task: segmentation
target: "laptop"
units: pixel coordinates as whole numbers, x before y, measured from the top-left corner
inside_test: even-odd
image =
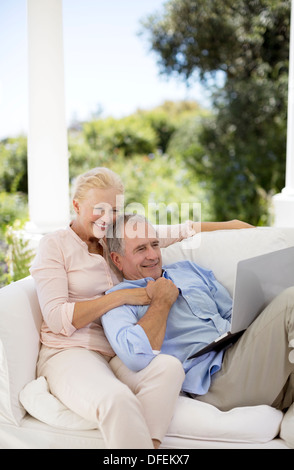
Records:
[[[243,333],[255,319],[274,298],[285,289],[294,285],[294,247],[288,248],[279,250],[255,257],[239,261],[237,265],[236,276],[233,298],[233,304],[231,320],[231,329],[208,345],[189,357],[189,359],[200,356],[212,350],[222,350],[226,345],[234,343]]]

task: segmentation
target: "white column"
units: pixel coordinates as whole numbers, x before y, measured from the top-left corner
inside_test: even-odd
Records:
[[[28,62],[29,84],[29,118],[28,141],[28,165],[29,207],[30,221],[27,227],[28,231],[39,233],[46,233],[65,226],[69,220],[69,190],[67,134],[65,112],[64,74],[62,12],[62,0],[27,0],[28,30]]]
[[[281,227],[294,227],[294,9],[292,3],[291,8],[290,37],[289,66],[288,91],[288,106],[287,129],[287,143],[286,166],[286,185],[280,194],[278,194],[273,197],[274,212],[274,225]]]

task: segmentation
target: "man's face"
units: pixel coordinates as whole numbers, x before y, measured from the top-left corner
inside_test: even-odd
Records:
[[[162,263],[161,252],[159,246],[159,241],[156,235],[154,228],[144,222],[137,222],[134,230],[126,225],[124,232],[124,254],[112,253],[112,260],[123,274],[126,279],[132,280],[150,277],[154,279],[161,277],[162,271]]]

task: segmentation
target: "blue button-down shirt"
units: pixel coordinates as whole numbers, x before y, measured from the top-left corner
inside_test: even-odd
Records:
[[[211,381],[212,374],[220,370],[224,351],[217,352],[213,351],[197,358],[187,359],[222,334],[229,330],[232,307],[232,300],[228,292],[215,278],[212,272],[202,268],[189,261],[182,261],[170,265],[163,268],[163,277],[172,280],[179,289],[179,296],[171,308],[168,316],[165,335],[161,350],[161,353],[172,355],[176,357],[182,362],[186,376],[182,387],[184,391],[201,395],[208,391]],[[123,305],[112,310],[102,316],[102,322],[105,333],[114,351],[131,370],[137,371],[147,366],[156,354],[152,349],[147,336],[142,327],[137,323],[147,311],[148,306],[141,306]],[[145,287],[151,278],[146,278],[133,281],[125,280],[107,292],[121,289],[140,287]]]

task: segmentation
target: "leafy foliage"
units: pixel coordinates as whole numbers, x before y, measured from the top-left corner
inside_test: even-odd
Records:
[[[7,271],[4,276],[4,280],[6,277],[6,282],[10,283],[10,282],[19,280],[29,275],[29,269],[35,255],[35,250],[31,249],[30,242],[23,234],[21,229],[21,225],[20,221],[15,221],[15,223],[7,228],[5,236],[8,247],[7,255],[5,260],[7,264]]]
[[[206,217],[210,217],[206,198],[201,188],[197,186],[195,177],[185,165],[180,154],[171,156],[166,151],[173,136],[189,116],[200,116],[206,113],[194,102],[167,102],[157,108],[148,111],[139,110],[133,115],[117,120],[112,118],[95,120],[84,124],[82,132],[71,132],[69,138],[70,162],[70,173],[71,179],[91,167],[98,166],[106,166],[121,175],[125,185],[125,204],[140,203],[148,214],[148,204],[154,207],[158,204],[163,203],[167,206],[173,203],[179,206],[183,202],[191,203],[196,201],[202,203],[206,211]],[[156,221],[156,209],[150,215]],[[168,217],[168,224],[172,219],[172,209]]]
[[[27,170],[27,140],[25,136],[21,136],[16,138],[9,138],[0,142],[0,191],[3,191],[11,193],[19,192],[28,193]]]
[[[3,236],[7,226],[13,224],[16,219],[23,221],[27,220],[28,216],[27,199],[26,195],[22,193],[12,193],[0,192],[0,237]]]
[[[28,274],[29,262],[28,257],[29,253],[25,242],[15,236],[14,231],[19,229],[28,218],[27,196],[22,193],[11,193],[1,192],[0,195],[0,287],[10,282],[24,277],[22,273]]]
[[[164,6],[164,11],[160,14],[150,15],[146,20],[142,21],[143,28],[140,34],[146,34],[152,50],[157,53],[158,63],[163,73],[180,75],[187,79],[191,78],[195,73],[199,74],[201,79],[206,79],[211,74],[221,71],[226,74],[227,78],[238,78],[251,76],[253,72],[262,75],[269,72],[266,63],[271,68],[285,68],[288,59],[289,45],[290,0],[279,1],[273,0],[222,0],[217,2],[213,0],[169,0]]]
[[[281,190],[284,184],[286,144],[286,125],[290,14],[290,0],[224,0],[217,2],[213,0],[170,0],[160,15],[153,15],[143,22],[143,31],[147,36],[152,50],[157,53],[159,66],[162,73],[180,76],[192,86],[193,79],[200,77],[208,86],[213,82],[214,100],[214,118],[204,122],[197,144],[192,140],[182,155],[198,175],[204,179],[210,191],[210,197],[216,219],[243,218],[255,224],[267,223],[268,205],[272,194]]]
[[[95,166],[107,166],[122,176],[126,188],[125,199],[126,209],[134,210],[134,203],[140,206],[154,223],[174,223],[194,216],[193,203],[200,202],[207,221],[210,215],[207,199],[204,191],[197,183],[195,177],[183,161],[180,153],[171,155],[166,152],[172,138],[189,117],[207,114],[194,102],[167,102],[157,108],[149,110],[139,110],[132,115],[121,119],[93,119],[69,130],[69,160],[70,180],[71,184],[76,176]],[[22,235],[21,228],[28,218],[27,195],[27,163],[26,138],[22,136],[0,142],[0,156],[1,160],[0,185],[0,285],[27,275],[32,255],[29,244]],[[181,213],[181,202],[188,204],[190,212]]]

